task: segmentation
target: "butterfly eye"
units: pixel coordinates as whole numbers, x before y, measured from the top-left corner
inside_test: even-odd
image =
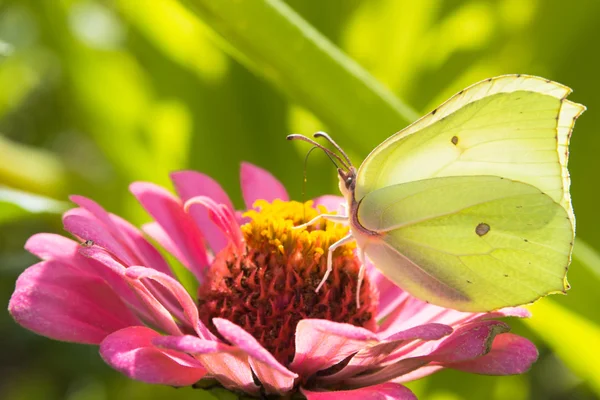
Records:
[[[351,185],[353,181],[353,177],[352,176],[348,176],[346,179],[346,186],[350,186]]]

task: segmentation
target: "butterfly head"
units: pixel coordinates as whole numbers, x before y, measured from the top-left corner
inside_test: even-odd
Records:
[[[352,166],[347,170],[340,168],[338,168],[339,188],[341,192],[346,199],[352,198],[354,191],[356,183],[356,169]]]

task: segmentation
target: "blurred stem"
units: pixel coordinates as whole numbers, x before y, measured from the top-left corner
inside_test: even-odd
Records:
[[[0,135],[0,153],[2,157],[0,164],[0,183],[15,188],[31,193],[45,195],[53,197],[60,197],[64,192],[66,187],[67,175],[65,167],[59,158],[51,152],[13,142],[6,138]]]
[[[388,136],[416,119],[418,115],[407,105],[400,100],[284,3],[277,0],[229,1],[197,0],[183,1],[220,36],[228,43],[221,43],[233,56],[256,72],[274,83],[336,131],[334,137],[344,133],[354,140],[354,144],[363,148],[372,148],[372,134]]]
[[[596,393],[600,395],[600,368],[598,364],[600,357],[600,327],[592,321],[560,305],[554,300],[548,298],[537,302],[529,307],[534,318],[525,319],[524,323],[544,340],[547,344],[573,372],[587,381]]]
[[[578,238],[575,242],[573,255],[574,259],[575,259],[585,266],[600,280],[600,255],[590,246],[585,242]]]

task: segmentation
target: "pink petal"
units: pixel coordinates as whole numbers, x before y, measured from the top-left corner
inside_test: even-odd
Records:
[[[390,382],[353,390],[327,391],[320,392],[312,391],[302,388],[301,389],[302,394],[309,400],[338,400],[342,399],[347,400],[417,400],[416,396],[407,388],[399,384]]]
[[[155,281],[164,287],[178,302],[184,314],[185,321],[189,326],[193,327],[200,338],[212,340],[216,339],[213,335],[200,320],[198,314],[198,309],[194,301],[182,285],[172,277],[152,269],[134,266],[127,269],[126,274],[130,278],[138,280],[147,279]],[[183,322],[180,317],[180,323]]]
[[[166,261],[158,251],[143,235],[138,229],[125,220],[117,216],[111,214],[111,218],[124,237],[126,237],[129,245],[139,261],[136,265],[142,265],[146,267],[154,269],[170,276],[174,276],[169,266]]]
[[[117,248],[117,255],[128,265],[143,265],[149,268],[153,268],[170,275],[172,274],[166,262],[158,252],[143,236],[140,231],[128,222],[118,216],[108,213],[99,205],[95,202],[82,196],[71,196],[70,199],[88,212],[95,219],[94,223],[103,227],[106,233],[122,246]],[[120,251],[125,251],[128,255],[123,257],[119,256]],[[92,238],[85,238],[93,240]]]
[[[225,205],[232,211],[234,210],[233,204],[226,193],[216,181],[206,175],[193,171],[181,171],[170,174],[171,178],[174,183],[177,192],[184,203],[194,197],[201,196],[205,196],[210,198],[217,203]],[[214,254],[216,254],[227,245],[228,239],[214,223],[210,219],[207,211],[199,207],[195,207],[189,210],[189,211],[198,226],[206,238]]]
[[[184,205],[184,210],[188,211],[192,209],[199,208],[206,210],[209,218],[213,223],[226,237],[228,242],[233,243],[234,249],[237,249],[239,254],[241,255],[245,248],[244,241],[235,212],[230,209],[225,205],[217,203],[209,197],[200,196],[189,199]]]
[[[241,185],[243,196],[247,209],[252,209],[255,201],[261,199],[271,202],[276,199],[288,201],[289,197],[283,185],[269,172],[250,163],[244,162],[241,166]]]
[[[501,321],[480,321],[467,324],[459,328],[449,337],[441,342],[437,349],[430,354],[403,358],[370,374],[366,373],[347,379],[344,383],[354,386],[368,386],[385,382],[395,380],[432,362],[442,364],[466,361],[479,357],[489,352],[494,339],[497,335],[508,331],[508,326]],[[383,361],[388,364],[393,358],[389,358]]]
[[[149,236],[161,245],[164,249],[175,257],[179,260],[183,260],[184,258],[183,254],[179,250],[171,238],[157,222],[150,222],[142,225],[142,230]]]
[[[430,375],[444,368],[443,366],[439,365],[426,365],[410,372],[406,373],[399,377],[393,380],[393,382],[398,383],[403,383],[421,379],[422,378]]]
[[[9,310],[14,319],[23,326],[39,334],[59,340],[91,344],[98,344],[110,333],[123,328],[141,324],[109,286],[100,278],[64,264],[58,261],[51,260],[41,262],[25,270],[17,280],[16,288],[9,302]]]
[[[342,204],[346,204],[346,200],[341,196],[327,195],[322,196],[318,197],[313,200],[313,205],[316,209],[319,204],[326,207],[328,211],[333,212],[340,212],[340,208]]]
[[[205,367],[209,375],[215,378],[225,387],[232,390],[240,390],[252,394],[258,394],[260,389],[254,382],[253,374],[249,364],[247,355],[241,349],[221,343],[217,341],[210,341],[197,338],[196,336],[171,336],[155,338],[153,342],[155,345],[170,349],[187,353],[194,355]]]
[[[137,265],[136,261],[131,252],[116,238],[111,234],[110,230],[88,211],[80,208],[67,211],[63,216],[63,223],[66,230],[76,236],[85,240],[89,240],[93,241],[95,245],[105,248],[117,257],[124,265]]]
[[[256,339],[240,327],[225,319],[218,318],[214,318],[213,322],[221,335],[232,344],[244,351],[249,357],[249,362],[254,372],[269,394],[283,394],[291,390],[294,387],[295,379],[299,376],[292,372],[279,363]]]
[[[350,355],[370,345],[377,343],[377,335],[366,329],[348,324],[316,319],[306,319],[300,321],[297,326],[295,339],[296,351],[294,359],[289,368],[304,377],[308,377],[319,371],[332,366],[343,360]]]
[[[467,372],[490,375],[503,375],[520,374],[526,372],[538,358],[538,352],[534,344],[528,340],[515,334],[507,333],[496,336],[493,342],[491,351],[483,356],[471,360],[455,363],[447,363],[443,366]]]
[[[489,320],[466,324],[457,329],[454,334],[444,341],[429,357],[432,360],[443,363],[450,363],[470,360],[481,356],[488,353],[491,349],[494,338],[499,334],[508,332],[510,328],[504,323],[500,321]]]
[[[134,278],[129,277],[127,281],[131,288],[142,303],[145,310],[147,310],[147,321],[155,326],[159,329],[170,334],[179,335],[182,333],[174,318],[161,301],[157,300],[155,296],[149,288],[142,282]],[[108,254],[104,249],[94,246],[89,248],[83,248],[79,251],[86,256],[103,264],[107,267],[115,271],[122,271],[123,275],[126,276],[127,271],[134,267],[126,268]],[[151,272],[156,270],[149,269]],[[141,269],[146,267],[137,267]]]
[[[76,269],[80,268],[86,270],[90,268],[85,258],[81,256],[78,252],[80,245],[79,243],[60,235],[48,233],[39,233],[30,237],[25,244],[25,249],[43,260],[58,260]]]
[[[392,302],[387,304],[387,307],[393,309],[385,321],[380,327],[380,334],[391,334],[399,330],[404,330],[410,327],[433,322],[453,326],[478,320],[510,316],[521,317],[528,317],[529,313],[526,309],[514,307],[501,309],[493,312],[485,313],[476,313],[462,312],[433,305],[412,297],[407,293],[400,290],[396,297]]]
[[[144,307],[124,278],[125,267],[119,265],[116,269],[95,261],[81,254],[86,248],[81,246],[79,243],[67,238],[53,234],[42,233],[31,236],[24,247],[33,254],[45,260],[54,260],[59,261],[63,264],[85,272],[91,275],[95,275],[104,280],[115,293],[119,297],[139,316],[144,317],[147,315]]]
[[[199,362],[187,354],[170,350],[159,349],[152,344],[153,339],[160,336],[157,332],[145,327],[131,327],[116,332],[109,336],[101,343],[100,354],[107,364],[130,378],[148,383],[178,386],[185,386],[193,384],[206,375],[206,371]]]
[[[317,378],[319,383],[330,385],[373,368],[380,368],[381,364],[389,355],[407,344],[416,340],[423,341],[438,340],[452,333],[453,329],[445,325],[437,324],[429,324],[412,328],[408,330],[397,333],[387,338],[382,342],[366,348],[357,352],[342,369],[333,374]]]
[[[181,260],[201,283],[206,269],[209,264],[208,256],[204,247],[204,239],[191,216],[184,211],[182,202],[162,187],[149,183],[137,182],[130,185],[130,190],[143,206],[160,225],[178,249],[178,253],[182,256]]]
[[[407,296],[404,291],[383,275],[378,269],[373,266],[371,262],[367,258],[367,274],[372,284],[376,287],[379,292],[379,301],[378,312],[376,316],[377,321],[385,318],[395,309],[400,309]],[[384,326],[380,327],[380,331],[386,330]],[[386,320],[387,326],[393,321]],[[396,328],[391,328],[388,332],[393,330]],[[405,325],[402,329],[406,329]]]

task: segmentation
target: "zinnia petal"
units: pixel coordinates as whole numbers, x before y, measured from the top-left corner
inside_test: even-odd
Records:
[[[152,341],[155,345],[191,354],[195,356],[205,367],[209,374],[216,379],[227,388],[235,390],[242,390],[251,394],[259,394],[259,387],[254,383],[253,374],[247,359],[247,355],[240,349],[215,341],[211,341],[200,339],[194,336],[185,335],[187,336],[175,336],[157,337]]]
[[[313,206],[316,207],[320,205],[325,206],[329,211],[334,212],[339,212],[340,206],[342,205],[346,205],[346,201],[343,197],[339,196],[331,195],[324,195],[319,197],[318,197],[313,200]]]
[[[19,324],[39,334],[58,340],[90,344],[98,344],[108,335],[116,330],[135,325],[141,325],[140,321],[134,316],[110,287],[100,278],[54,260],[40,262],[30,267],[21,274],[17,281],[16,288],[9,302],[9,312]]]
[[[337,400],[341,399],[348,400],[417,400],[416,396],[406,387],[396,383],[385,383],[377,385],[371,386],[353,390],[325,391],[312,391],[302,388],[301,392],[306,396],[307,400]]]
[[[467,372],[490,375],[501,375],[520,374],[526,372],[538,358],[538,352],[534,344],[525,338],[509,333],[506,333],[496,336],[493,342],[491,351],[483,356],[474,359],[456,363],[447,363],[445,366]]]
[[[167,275],[149,268],[133,266],[127,269],[126,274],[129,277],[137,280],[148,279],[158,282],[161,285],[177,300],[183,312],[185,320],[196,332],[200,338],[215,340],[216,338],[200,320],[198,314],[198,310],[193,300],[182,285],[175,279]],[[184,322],[181,317],[179,322]]]
[[[181,171],[170,174],[176,190],[183,203],[194,197],[201,196],[205,196],[213,199],[216,203],[225,205],[233,212],[234,208],[228,196],[218,183],[211,178],[205,175],[195,171]],[[192,207],[189,212],[204,235],[212,250],[216,254],[227,245],[228,239],[209,217],[207,210],[200,207]]]
[[[306,319],[300,321],[296,328],[296,354],[289,368],[303,376],[310,376],[318,371],[331,367],[356,352],[368,345],[377,343],[377,335],[369,330],[348,324],[316,319]]]
[[[191,216],[184,211],[182,202],[162,187],[149,183],[137,182],[130,185],[130,190],[152,217],[156,220],[171,239],[174,245],[178,248],[178,252],[181,256],[181,260],[184,264],[197,278],[201,283],[205,268],[209,265],[209,258],[203,246],[204,239]]]
[[[399,332],[387,338],[380,343],[365,348],[357,352],[348,362],[343,368],[336,373],[318,378],[319,383],[330,384],[358,374],[371,368],[379,368],[381,362],[398,349],[416,340],[423,341],[438,340],[452,333],[453,329],[448,326],[440,324],[429,324],[412,328],[405,331]]]
[[[252,164],[244,162],[241,166],[241,184],[243,196],[247,209],[252,209],[253,205],[256,200],[261,199],[271,202],[276,199],[287,201],[289,198],[287,192],[281,183],[269,172]]]
[[[249,361],[256,375],[263,385],[269,394],[282,394],[292,389],[298,375],[290,371],[282,365],[253,337],[242,328],[225,319],[218,318],[214,318],[213,322],[221,335],[227,340],[245,352],[249,357]]]
[[[148,383],[178,386],[185,386],[193,384],[199,380],[205,375],[206,371],[200,363],[192,357],[184,353],[157,348],[152,343],[153,339],[160,336],[157,332],[142,326],[123,329],[116,332],[107,337],[101,344],[100,353],[105,362],[128,377]]]
[[[130,260],[123,259],[123,261],[128,261],[129,265],[143,265],[149,268],[153,268],[170,275],[172,274],[166,262],[158,252],[143,236],[140,231],[128,222],[121,218],[113,214],[106,212],[102,207],[92,200],[82,196],[72,195],[70,199],[94,216],[100,224],[104,226],[107,232],[127,250],[128,255],[130,255],[134,258]],[[94,239],[85,237],[85,239]]]

